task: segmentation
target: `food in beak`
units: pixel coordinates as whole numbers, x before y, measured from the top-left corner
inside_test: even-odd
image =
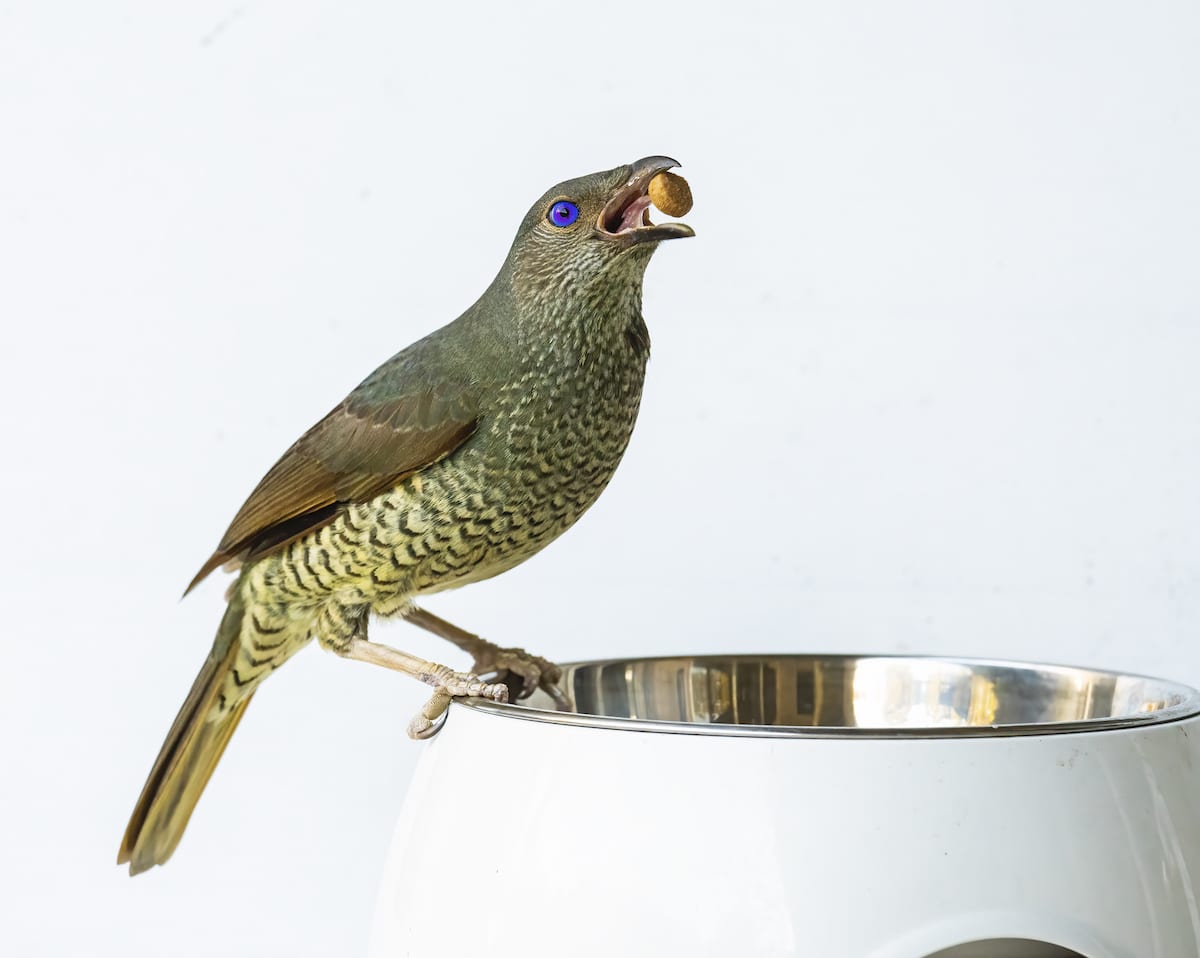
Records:
[[[648,187],[648,199],[667,216],[680,217],[685,215],[692,209],[693,201],[689,185],[684,178],[671,172],[663,171],[652,177]]]

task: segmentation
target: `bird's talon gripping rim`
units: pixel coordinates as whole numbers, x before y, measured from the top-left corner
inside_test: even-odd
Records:
[[[418,741],[431,739],[439,732],[445,723],[449,712],[445,711],[432,720],[425,719],[423,715],[416,716],[410,723],[407,731],[410,738]]]
[[[410,738],[418,740],[429,739],[437,733],[445,722],[452,695],[445,687],[439,687],[418,714],[413,718],[408,727],[408,734]]]
[[[562,712],[567,712],[574,711],[567,696],[555,682],[544,682],[541,687],[553,701],[556,710]]]
[[[466,677],[455,675],[447,670],[448,674],[457,681],[457,689],[453,691],[445,685],[438,686],[430,699],[410,723],[407,730],[409,737],[416,740],[424,740],[434,737],[445,723],[450,703],[457,697],[480,698],[499,703],[507,703],[509,699],[508,687],[502,683],[485,683],[472,676]]]

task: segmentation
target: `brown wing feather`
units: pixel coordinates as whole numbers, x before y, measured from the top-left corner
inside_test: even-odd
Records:
[[[348,504],[366,501],[390,489],[404,478],[449,455],[476,430],[478,422],[478,407],[458,388],[438,386],[381,401],[353,394],[299,439],[267,473],[234,518],[217,549],[188,586],[190,590],[218,566],[240,557],[263,555],[332,520]]]

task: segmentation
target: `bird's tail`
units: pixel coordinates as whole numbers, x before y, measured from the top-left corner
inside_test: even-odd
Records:
[[[221,697],[228,684],[226,680],[235,664],[244,609],[240,596],[235,589],[213,646],[163,744],[131,816],[118,853],[118,864],[128,863],[131,876],[167,862],[177,846],[194,809],[208,781],[254,692],[250,691],[238,701],[231,703]]]

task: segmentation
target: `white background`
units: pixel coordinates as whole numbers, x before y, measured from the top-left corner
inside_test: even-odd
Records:
[[[556,181],[660,152],[680,158],[695,195],[695,239],[663,246],[647,274],[645,312],[655,343],[639,428],[613,485],[575,530],[520,570],[427,603],[433,611],[491,638],[561,658],[766,649],[931,652],[1067,661],[1200,681],[1200,291],[1200,12],[1194,3],[587,4],[278,3],[6,4],[0,7],[0,313],[6,546],[0,552],[4,642],[0,948],[10,954],[348,955],[361,953],[394,816],[421,748],[403,735],[426,690],[395,675],[306,650],[258,694],[171,864],[132,881],[113,861],[125,819],[221,615],[220,576],[180,604],[178,596],[255,482],[287,445],[388,355],[461,312],[493,276],[529,203]],[[467,664],[417,629],[392,623],[372,635],[420,653]],[[463,821],[489,848],[505,845],[505,822]],[[520,788],[519,758],[495,756],[514,775],[502,788]]]

